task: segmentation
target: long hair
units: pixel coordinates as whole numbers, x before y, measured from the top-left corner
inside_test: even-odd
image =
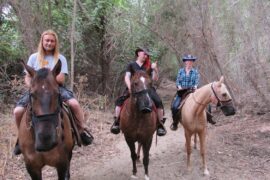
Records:
[[[147,58],[146,58],[144,63],[143,66],[148,74],[150,75],[151,69],[151,62],[150,57],[148,54]]]
[[[45,62],[45,58],[44,60],[45,54],[45,52],[43,46],[43,37],[46,35],[53,35],[55,38],[55,47],[53,52],[54,60],[54,64],[56,64],[59,58],[59,43],[57,34],[52,30],[50,29],[48,30],[47,30],[42,33],[38,47],[37,60],[39,61],[39,65],[41,69],[42,68],[46,65]]]

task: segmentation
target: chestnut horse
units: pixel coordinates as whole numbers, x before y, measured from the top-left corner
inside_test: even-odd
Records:
[[[130,149],[133,166],[133,173],[132,178],[137,178],[136,175],[137,171],[136,164],[137,155],[135,151],[135,142],[142,144],[143,154],[143,161],[145,173],[145,179],[149,180],[148,171],[149,157],[149,153],[151,146],[154,132],[155,132],[157,124],[157,115],[154,104],[149,95],[149,91],[151,87],[151,83],[152,83],[151,79],[147,73],[143,71],[138,71],[131,77],[131,92],[130,96],[126,101],[121,111],[120,116],[120,126],[123,133],[124,133],[125,139]]]
[[[188,170],[192,169],[191,168],[190,158],[192,149],[191,148],[191,139],[192,135],[195,135],[195,140],[198,133],[200,144],[200,152],[202,160],[204,173],[205,175],[209,175],[209,172],[207,168],[206,160],[205,155],[206,157],[206,147],[205,149],[206,142],[207,124],[206,113],[205,109],[210,102],[217,104],[221,109],[223,113],[227,116],[235,114],[235,109],[233,105],[231,96],[224,83],[223,84],[224,79],[222,75],[219,81],[208,84],[198,89],[193,93],[188,96],[185,102],[182,107],[181,112],[182,119],[179,119],[184,128],[184,131],[186,140],[187,166]]]
[[[59,180],[68,180],[70,177],[70,163],[72,156],[72,151],[75,143],[71,129],[71,125],[66,112],[62,110],[61,104],[62,104],[59,92],[59,87],[56,81],[56,76],[60,73],[61,67],[61,61],[59,60],[52,71],[46,68],[43,68],[37,71],[27,65],[23,64],[26,70],[32,78],[30,90],[30,102],[20,124],[19,133],[19,143],[24,159],[27,170],[33,180],[42,180],[42,168],[46,165],[48,165],[56,168]]]

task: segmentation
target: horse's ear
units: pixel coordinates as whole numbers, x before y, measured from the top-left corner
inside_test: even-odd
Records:
[[[25,63],[23,60],[20,60],[21,63],[24,67],[31,77],[33,77],[35,75],[36,71],[31,67],[26,64]]]
[[[54,67],[52,71],[53,75],[56,77],[61,71],[62,64],[60,58]]]
[[[224,77],[222,75],[220,79],[217,83],[217,86],[220,87],[221,87],[221,85],[224,81]]]
[[[224,77],[222,75],[219,81],[220,83],[224,83]]]

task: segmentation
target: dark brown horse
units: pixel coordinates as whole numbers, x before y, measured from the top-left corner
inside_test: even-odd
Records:
[[[26,111],[23,116],[20,126],[19,133],[19,142],[27,170],[33,180],[42,180],[42,168],[46,165],[48,165],[56,168],[59,180],[68,180],[70,177],[70,163],[72,156],[72,152],[74,145],[73,135],[71,129],[71,125],[67,115],[62,109],[58,85],[56,81],[56,77],[59,73],[61,69],[61,62],[60,59],[51,72],[48,68],[43,68],[37,71],[23,63],[26,70],[32,78],[30,90],[30,103]]]
[[[130,97],[126,100],[125,104],[120,114],[120,125],[121,129],[124,134],[127,143],[130,149],[133,166],[133,173],[132,177],[136,178],[137,169],[136,166],[136,162],[137,156],[135,148],[135,142],[141,143],[143,150],[143,161],[145,172],[145,179],[147,180],[149,179],[148,175],[149,153],[151,147],[154,131],[155,133],[157,122],[157,114],[155,110],[154,104],[149,95],[149,90],[151,87],[151,79],[147,73],[143,71],[138,71],[131,77],[131,93]]]
[[[184,128],[185,136],[186,140],[187,162],[187,166],[188,170],[191,170],[191,165],[190,158],[192,149],[191,148],[191,139],[192,135],[195,135],[195,148],[196,146],[196,135],[198,134],[200,142],[200,152],[202,159],[204,175],[209,175],[209,173],[206,162],[206,142],[207,126],[206,113],[205,109],[210,102],[220,105],[223,113],[227,116],[235,114],[235,108],[232,102],[231,96],[224,83],[223,84],[224,79],[222,76],[219,81],[208,84],[198,89],[193,93],[188,96],[181,110],[182,120],[180,121]]]

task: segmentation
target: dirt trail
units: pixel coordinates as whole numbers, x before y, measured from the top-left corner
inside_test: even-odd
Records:
[[[180,160],[183,158],[180,152],[184,149],[181,146],[184,144],[183,131],[181,127],[179,131],[173,132],[169,131],[167,135],[163,137],[158,138],[157,147],[155,139],[152,145],[150,152],[150,161],[149,170],[151,179],[175,179],[178,175],[177,170],[178,172],[185,162]],[[80,170],[86,174],[79,176],[79,179],[86,179],[109,180],[127,180],[132,174],[132,166],[129,149],[126,143],[122,134],[117,136],[119,141],[115,146],[119,151],[113,158],[107,159],[99,166],[94,167],[92,170],[87,167]],[[141,180],[144,176],[144,170],[141,157],[141,162],[137,164],[138,166],[138,176]]]

